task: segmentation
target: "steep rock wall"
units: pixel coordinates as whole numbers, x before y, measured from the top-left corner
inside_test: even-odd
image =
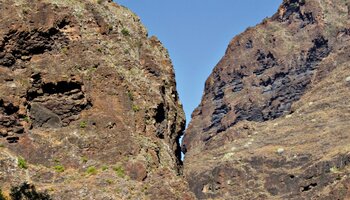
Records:
[[[167,51],[156,37],[148,37],[146,29],[141,25],[139,18],[127,9],[111,1],[101,0],[45,0],[41,1],[19,0],[0,0],[0,7],[0,154],[0,185],[5,193],[9,191],[10,187],[26,181],[35,185],[39,191],[47,190],[53,199],[193,199],[192,195],[181,176],[180,146],[178,140],[182,133],[185,125],[184,113],[177,93],[173,67]]]
[[[341,0],[330,1],[306,0],[284,0],[278,11],[273,17],[266,19],[260,24],[235,37],[230,43],[224,56],[217,65],[206,82],[203,100],[192,115],[192,120],[186,132],[183,149],[186,153],[184,172],[192,190],[199,199],[348,199],[350,194],[349,163],[350,123],[349,84],[346,80],[350,75],[349,33],[350,23],[349,2]]]

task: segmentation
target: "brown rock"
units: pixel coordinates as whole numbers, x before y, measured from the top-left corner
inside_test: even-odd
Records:
[[[162,186],[162,196],[180,199],[184,196],[189,199],[193,197],[180,173],[181,169],[179,138],[184,130],[185,122],[183,110],[177,95],[174,72],[167,51],[156,37],[148,38],[147,32],[136,15],[125,8],[110,1],[82,0],[70,1],[36,1],[0,0],[0,108],[0,143],[6,144],[0,150],[0,184],[6,194],[10,187],[29,180],[39,190],[48,190],[53,199],[152,199],[147,189]],[[29,166],[25,170],[18,167],[13,159],[21,156]],[[118,174],[114,169],[117,165],[126,167]],[[158,180],[158,173],[164,173],[166,179]],[[123,176],[123,170],[131,177]]]
[[[135,162],[129,162],[126,166],[126,172],[129,177],[134,180],[141,181],[143,181],[147,176],[147,171],[146,167],[143,162],[137,161],[133,161]]]
[[[347,199],[349,195],[349,178],[350,166],[349,158],[350,128],[349,91],[345,80],[349,72],[350,35],[346,31],[350,24],[346,14],[347,6],[345,1],[284,0],[278,11],[273,17],[235,37],[230,43],[224,56],[215,68],[206,83],[204,95],[201,103],[194,112],[192,120],[186,132],[183,148],[187,152],[184,164],[184,172],[191,189],[199,199]]]

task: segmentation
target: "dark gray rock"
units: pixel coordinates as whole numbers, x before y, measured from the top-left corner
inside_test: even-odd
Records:
[[[58,115],[57,115],[50,110],[44,107],[37,103],[32,103],[31,106],[30,111],[30,115],[32,119],[33,126],[35,127],[52,128],[58,128],[62,126],[62,124],[61,120]]]

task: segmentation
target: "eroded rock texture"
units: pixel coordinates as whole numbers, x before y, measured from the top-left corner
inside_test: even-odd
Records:
[[[191,189],[199,199],[350,199],[350,122],[350,88],[347,79],[350,75],[350,19],[349,2],[341,0],[284,0],[277,13],[254,28],[250,28],[231,41],[224,56],[215,68],[206,83],[202,102],[192,115],[192,120],[186,132],[183,148],[186,153],[184,172]]]
[[[0,187],[6,194],[10,187],[26,181],[35,185],[38,190],[47,190],[54,199],[194,199],[186,183],[181,177],[180,147],[177,141],[183,131],[185,123],[184,114],[177,94],[173,68],[168,53],[156,37],[148,37],[146,29],[141,25],[139,18],[125,8],[106,0],[45,0],[41,1],[19,0],[0,0]]]

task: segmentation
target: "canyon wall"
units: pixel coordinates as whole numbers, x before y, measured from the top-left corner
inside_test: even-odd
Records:
[[[350,100],[350,6],[348,1],[340,0],[284,0],[277,13],[256,26],[235,37],[229,44],[225,54],[206,81],[204,94],[201,103],[193,113],[191,123],[186,131],[183,148],[186,153],[184,165],[184,173],[192,190],[199,199],[333,199],[350,199],[350,193]]]
[[[180,145],[178,141],[185,127],[185,117],[176,89],[174,70],[167,51],[156,37],[149,37],[139,18],[126,8],[106,0],[44,0],[40,1],[24,0],[0,0],[0,7],[0,186],[4,194],[8,195],[11,187],[27,182],[35,186],[38,191],[47,191],[53,199],[193,199],[193,194],[189,192],[187,184],[181,177]]]

